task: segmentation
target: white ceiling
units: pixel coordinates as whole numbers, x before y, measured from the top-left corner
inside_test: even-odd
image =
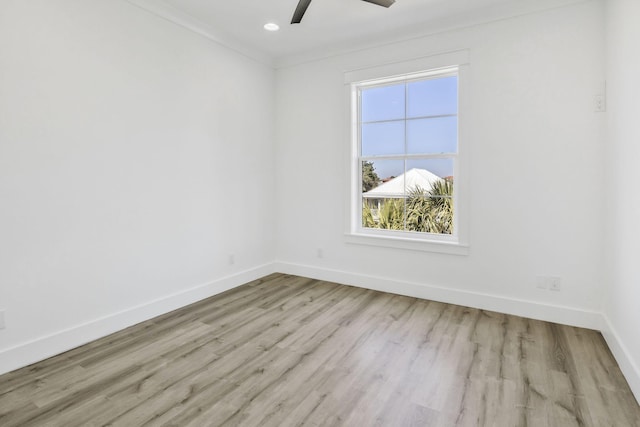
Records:
[[[257,52],[272,61],[316,51],[331,49],[335,50],[346,45],[354,46],[372,44],[389,38],[398,39],[411,34],[426,33],[438,23],[460,17],[469,21],[469,17],[498,13],[517,14],[573,2],[578,0],[397,0],[389,9],[359,0],[313,0],[301,24],[289,25],[298,0],[129,0],[166,18],[173,14],[175,21],[191,27],[197,26],[201,32],[228,44],[233,44],[246,52]],[[271,33],[264,30],[263,25],[268,22],[274,22],[280,25],[280,31]]]

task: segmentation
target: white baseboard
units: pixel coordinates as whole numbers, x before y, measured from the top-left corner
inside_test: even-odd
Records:
[[[0,351],[0,375],[51,357],[139,323],[247,283],[273,273],[273,264],[269,263],[228,276],[170,295],[109,315],[23,343],[19,345]]]
[[[282,262],[276,262],[274,270],[278,272],[306,277],[390,293],[476,308],[572,326],[596,330],[601,332],[621,369],[637,401],[640,402],[640,369],[606,315],[600,312],[585,310],[573,307],[546,304],[495,295],[441,287],[349,272],[306,265]]]
[[[442,287],[375,276],[298,264],[279,262],[275,262],[275,271],[343,284],[391,293],[492,311],[573,326],[597,330],[602,330],[602,314],[598,312],[585,310],[573,307],[546,304],[489,294]]]
[[[637,400],[640,404],[640,368],[636,363],[608,317],[605,313],[603,323],[602,333],[610,349]]]
[[[640,370],[607,317],[598,312],[563,306],[545,304],[495,295],[441,287],[417,283],[292,263],[278,262],[271,264],[266,264],[228,276],[100,318],[0,351],[0,375],[45,359],[142,322],[276,272],[296,275],[375,290],[509,314],[601,331],[638,401],[640,401]]]

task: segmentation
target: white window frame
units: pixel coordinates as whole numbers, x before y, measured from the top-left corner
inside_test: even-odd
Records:
[[[466,156],[466,141],[468,114],[468,81],[469,55],[467,49],[413,60],[353,71],[345,73],[345,84],[347,89],[350,120],[349,125],[349,184],[347,200],[348,214],[346,225],[345,240],[350,243],[462,255],[468,255],[468,222],[469,208],[467,200],[468,191],[468,164]],[[419,155],[415,158],[453,158],[455,183],[454,200],[454,230],[452,235],[366,228],[362,226],[362,189],[360,144],[359,101],[360,89],[393,84],[398,84],[430,78],[446,77],[454,74],[458,76],[458,153],[443,155]],[[384,156],[384,159],[395,157],[403,160],[412,158],[412,155],[403,154],[399,156]]]

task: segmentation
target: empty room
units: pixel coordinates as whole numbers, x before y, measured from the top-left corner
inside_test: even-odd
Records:
[[[631,0],[0,0],[0,426],[335,426],[640,427],[640,166],[640,1]]]

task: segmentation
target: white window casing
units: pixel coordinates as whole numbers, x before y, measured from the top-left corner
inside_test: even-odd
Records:
[[[469,250],[468,228],[469,208],[468,198],[469,190],[467,146],[470,142],[468,132],[470,119],[469,114],[469,50],[460,50],[416,59],[346,72],[344,78],[348,99],[349,114],[348,139],[348,178],[345,241],[349,243],[378,246],[401,249],[436,252],[457,255],[467,255]],[[453,234],[441,234],[367,228],[362,227],[362,177],[361,166],[363,158],[360,152],[359,91],[364,88],[403,83],[431,78],[446,77],[456,75],[458,79],[458,131],[457,152],[445,154],[421,154],[417,156],[421,159],[449,158],[453,160],[455,190],[453,194],[454,214]],[[405,153],[397,158],[410,159],[413,155]],[[383,160],[390,159],[395,156],[384,156]]]

